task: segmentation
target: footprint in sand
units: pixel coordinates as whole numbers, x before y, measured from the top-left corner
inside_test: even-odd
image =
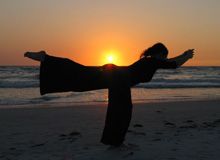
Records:
[[[176,126],[177,125],[173,123],[168,121],[164,121],[164,124],[165,126],[175,128]]]
[[[74,131],[68,134],[61,134],[59,135],[60,139],[58,140],[70,140],[71,143],[75,141],[79,136],[82,136],[80,132]]]
[[[183,129],[189,129],[192,128],[190,129],[197,128],[198,128],[198,125],[196,124],[192,124],[190,125],[183,125],[178,128]]]
[[[139,132],[132,130],[128,130],[128,133],[130,133],[134,135],[138,135],[145,136],[147,134],[144,132]]]
[[[202,122],[202,124],[200,125],[196,124],[193,120],[188,120],[183,122],[183,123],[187,123],[189,125],[182,125],[178,127],[181,129],[187,129],[200,128],[198,127],[205,128],[212,128],[217,127],[218,124],[220,124],[220,119],[217,119],[211,122]]]
[[[194,123],[194,121],[192,120],[187,120],[182,123]]]
[[[141,132],[133,130],[129,130],[126,132],[133,134],[134,135],[138,135],[145,136],[146,135],[145,132]],[[144,126],[141,124],[134,124],[133,127],[136,128],[141,128]]]
[[[68,135],[71,136],[81,136],[81,133],[76,131],[74,132],[72,132]]]
[[[140,128],[144,126],[141,124],[134,124],[133,127],[135,128],[139,127]]]
[[[214,123],[212,122],[203,122],[202,124],[202,128],[211,128],[216,127]]]
[[[220,119],[217,119],[211,122],[203,122],[202,125],[203,128],[211,128],[218,127],[216,126],[220,124]]]
[[[45,141],[45,143],[41,143],[30,146],[32,148],[44,146],[46,143]]]

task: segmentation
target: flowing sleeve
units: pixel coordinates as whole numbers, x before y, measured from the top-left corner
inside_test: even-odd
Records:
[[[167,69],[176,69],[178,67],[175,61],[171,61],[159,59],[156,59],[155,62],[158,68]]]

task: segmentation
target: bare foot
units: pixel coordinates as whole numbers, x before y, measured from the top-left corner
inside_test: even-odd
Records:
[[[43,61],[44,61],[46,53],[45,51],[41,51],[39,52],[26,52],[24,55],[24,57],[27,57],[34,60],[42,62]]]

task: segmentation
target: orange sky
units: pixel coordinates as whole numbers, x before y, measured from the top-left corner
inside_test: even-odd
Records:
[[[67,57],[85,65],[101,65],[107,62],[106,57],[109,52],[115,52],[115,63],[119,65],[129,65],[138,59],[141,52],[152,45],[157,42],[163,42],[168,48],[170,52],[169,57],[175,56],[190,48],[196,48],[195,57],[185,65],[212,65],[210,66],[220,65],[220,23],[219,19],[220,11],[220,0],[165,0],[113,0],[109,1],[101,0],[43,0],[33,1],[21,0],[17,1],[5,0],[0,0],[0,56],[0,65],[37,65],[39,64],[22,56],[25,51],[34,51],[45,50],[50,54],[56,56]]]

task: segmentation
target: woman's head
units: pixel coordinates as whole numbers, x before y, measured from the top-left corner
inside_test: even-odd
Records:
[[[155,44],[151,47],[143,51],[143,52],[140,56],[140,58],[147,57],[151,57],[163,59],[166,59],[168,54],[168,50],[165,46],[165,45],[161,43],[157,43]]]

